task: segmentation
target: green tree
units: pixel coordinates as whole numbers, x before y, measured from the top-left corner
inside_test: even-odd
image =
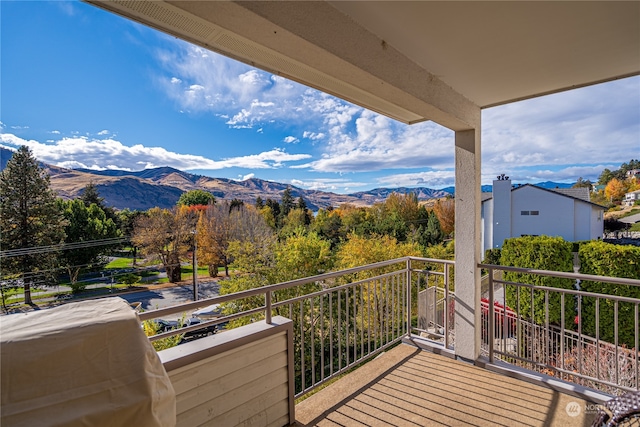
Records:
[[[85,206],[89,207],[92,203],[102,208],[103,208],[104,204],[104,198],[100,197],[98,190],[94,183],[90,181],[90,183],[86,185],[81,194],[80,199],[84,202]]]
[[[181,195],[177,203],[178,206],[185,206],[204,205],[204,206],[215,203],[215,197],[210,193],[203,190],[197,189],[195,190],[191,190],[186,192]]]
[[[610,169],[606,168],[600,173],[598,180],[598,185],[607,185],[609,181],[615,177],[615,174]]]
[[[115,224],[119,227],[121,226],[120,222],[120,217],[115,211],[112,207],[107,206],[104,202],[104,198],[100,196],[96,185],[92,182],[86,185],[81,194],[81,199],[88,208],[92,203],[96,204],[99,208],[103,210],[105,214],[108,219],[112,219]]]
[[[259,210],[263,208],[264,207],[264,203],[263,199],[259,196],[257,196],[255,203],[256,208]]]
[[[65,201],[58,199],[58,205],[66,220],[65,231],[66,237],[65,241],[67,245],[72,244],[79,247],[72,249],[66,249],[61,253],[60,262],[68,271],[71,289],[74,293],[82,291],[87,285],[78,282],[78,276],[81,270],[90,268],[103,261],[103,256],[113,249],[113,245],[95,245],[96,241],[118,237],[122,234],[112,219],[107,217],[104,211],[97,204],[92,203],[88,206],[80,199]]]
[[[331,243],[331,248],[335,249],[342,240],[346,238],[341,217],[339,213],[335,210],[327,211],[329,210],[320,209],[311,224],[311,230]]]
[[[49,176],[44,169],[40,167],[27,146],[22,146],[13,155],[0,175],[0,233],[3,251],[22,250],[19,255],[1,257],[0,262],[3,281],[13,278],[16,285],[21,282],[24,288],[25,304],[32,304],[31,286],[35,284],[48,285],[55,283],[55,269],[57,261],[57,253],[51,247],[60,244],[64,241],[64,220],[58,207],[55,194],[50,188]]]
[[[281,229],[279,234],[284,237],[292,235],[299,232],[306,232],[307,228],[307,217],[306,212],[300,209],[296,208],[289,211],[288,215],[284,218]]]
[[[295,206],[294,201],[290,187],[288,187],[284,190],[280,204],[281,208],[281,218],[285,218],[288,214]]]
[[[591,189],[592,185],[592,182],[589,180],[583,180],[582,176],[581,178],[580,176],[577,181],[572,187],[575,188],[581,188],[583,187]]]
[[[436,245],[442,242],[444,238],[444,233],[441,228],[440,223],[437,216],[434,211],[429,211],[427,220],[426,225],[420,227],[419,239],[419,243],[424,246],[429,246]]]
[[[121,235],[129,240],[128,244],[131,246],[131,254],[133,257],[133,265],[136,265],[136,261],[138,248],[131,240],[131,235],[133,234],[135,223],[138,217],[145,215],[143,211],[133,210],[126,208],[117,212],[118,218],[118,223]]]

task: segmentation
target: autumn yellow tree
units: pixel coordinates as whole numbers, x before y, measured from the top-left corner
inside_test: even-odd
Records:
[[[419,257],[422,255],[418,243],[400,243],[393,237],[386,235],[376,235],[367,237],[354,234],[350,234],[347,241],[341,246],[336,255],[336,269],[345,269],[408,256],[414,256]],[[359,273],[357,277],[360,279],[373,276],[385,271],[385,269],[377,269]]]
[[[624,182],[617,179],[618,178],[612,178],[608,183],[605,188],[605,195],[610,202],[619,201],[623,198],[627,190],[626,186]]]
[[[450,235],[454,232],[455,228],[455,204],[454,199],[450,198],[441,199],[436,202],[433,209],[437,216],[441,226],[442,230],[446,235]]]

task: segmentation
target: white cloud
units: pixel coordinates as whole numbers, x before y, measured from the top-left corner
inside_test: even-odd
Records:
[[[299,139],[293,136],[288,136],[283,139],[283,141],[286,143],[295,143],[299,142]]]
[[[293,179],[289,182],[295,186],[311,190],[326,191],[334,191],[341,187],[345,190],[351,187],[363,187],[369,184],[365,182],[348,180],[348,179],[337,178],[335,179],[317,179],[307,180]]]
[[[103,130],[97,133],[99,134],[96,135],[106,135],[110,133],[109,131],[105,129],[106,130]]]
[[[454,166],[454,133],[430,122],[407,126],[323,93],[181,42],[177,42],[178,53],[163,53],[162,60],[168,77],[163,78],[165,91],[185,112],[208,112],[225,120],[231,128],[293,128],[302,133],[302,140],[311,143],[322,140],[324,144],[315,146],[318,156],[305,164],[290,166],[316,172],[355,172],[405,169],[413,171],[407,174],[389,175],[390,182],[417,182],[421,177],[428,186],[449,185],[448,178],[416,175],[425,171],[441,170],[450,173]],[[640,76],[609,83],[484,110],[482,135],[483,181],[500,172],[525,178],[578,179],[573,173],[593,178],[600,164],[618,165],[640,155]],[[294,137],[288,136],[284,141],[292,144]]]
[[[317,132],[305,131],[303,133],[303,138],[309,139],[315,141],[325,138],[325,134],[321,132],[315,133]]]
[[[136,170],[164,166],[169,166],[183,170],[217,170],[234,167],[256,169],[269,169],[283,167],[286,163],[304,160],[310,158],[310,154],[292,154],[280,149],[274,149],[256,154],[236,157],[219,160],[213,160],[201,156],[177,153],[169,151],[161,147],[148,147],[143,145],[125,146],[120,142],[111,138],[105,139],[91,139],[84,136],[60,139],[53,144],[44,144],[34,140],[25,140],[13,134],[5,133],[0,133],[0,142],[15,147],[26,145],[31,149],[35,157],[44,162],[67,168],[83,168],[99,170],[110,169]]]
[[[453,132],[432,123],[423,123],[411,126],[404,125],[369,111],[363,111],[355,121],[355,129],[349,130],[348,126],[337,125],[329,139],[326,150],[321,159],[310,162],[306,166],[315,171],[330,172],[375,171],[394,169],[437,168],[451,168],[454,159]]]
[[[483,114],[483,168],[499,165],[504,173],[511,169],[536,166],[556,169],[561,166],[580,165],[585,168],[595,166],[604,161],[619,165],[633,158],[637,158],[640,151],[640,95],[640,78],[636,77],[556,94],[485,110]]]
[[[54,130],[49,133],[53,134],[60,134],[61,132],[57,130]]]
[[[431,171],[412,173],[387,175],[377,179],[377,182],[384,187],[411,187],[416,186],[437,189],[455,185],[455,170],[438,170],[436,171]]]
[[[245,181],[251,179],[255,177],[255,175],[254,173],[250,173],[250,174],[245,175],[241,177],[241,181]]]

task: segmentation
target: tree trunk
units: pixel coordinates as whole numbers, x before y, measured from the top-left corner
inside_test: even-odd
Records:
[[[218,275],[218,266],[213,264],[211,264],[208,266],[210,278],[211,277],[217,277]]]
[[[171,253],[167,258],[167,263],[165,266],[165,268],[169,282],[176,283],[181,281],[181,267],[178,255],[177,253]]]
[[[33,303],[31,296],[31,294],[30,283],[26,282],[24,282],[24,303],[28,305],[32,305]]]

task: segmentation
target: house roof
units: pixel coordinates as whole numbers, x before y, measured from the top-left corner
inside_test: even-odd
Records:
[[[572,195],[568,192],[556,191],[560,189],[548,189],[544,188],[531,184],[525,184],[523,185],[518,185],[512,188],[511,191],[514,192],[522,189],[526,187],[535,188],[533,189],[544,191],[561,196],[561,197],[565,197],[586,203],[604,210],[606,207],[600,205],[576,196]],[[481,201],[482,203],[493,198],[492,193],[482,193],[482,197]]]
[[[478,127],[480,109],[565,90],[640,74],[640,1],[546,2],[512,1],[508,2],[356,1],[133,1],[85,0],[91,3],[254,66],[289,78],[407,123],[432,120],[455,131]]]
[[[557,188],[551,189],[552,191],[566,195],[572,197],[581,199],[585,201],[590,202],[590,192],[589,188],[584,187],[572,188]]]

